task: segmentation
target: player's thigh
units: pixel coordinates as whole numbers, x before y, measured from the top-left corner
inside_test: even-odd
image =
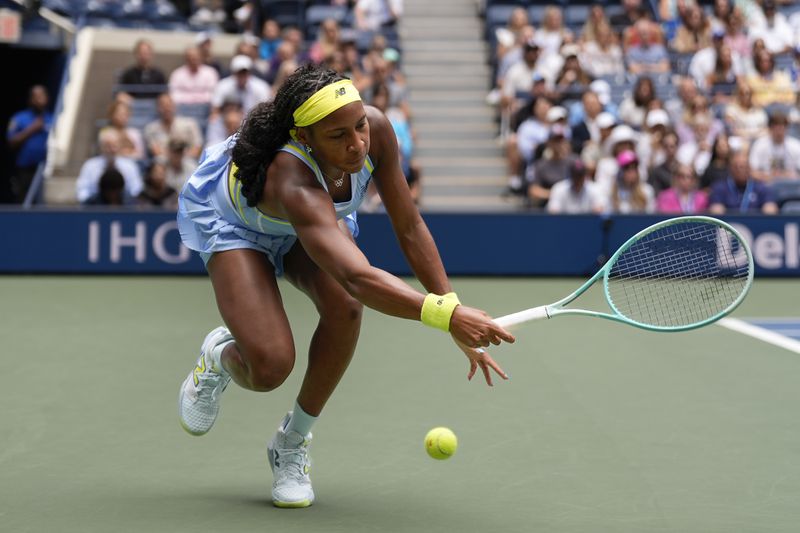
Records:
[[[308,295],[315,305],[322,318],[332,320],[340,320],[344,322],[350,322],[357,327],[360,323],[363,305],[349,294],[333,277],[322,269],[311,259],[298,241],[284,259],[284,265],[286,277],[293,285]],[[352,240],[352,235],[341,222],[342,229]]]
[[[274,268],[263,253],[248,249],[237,249],[214,254],[207,265],[220,314],[236,340],[240,353],[251,363],[279,359],[294,362],[294,343],[275,275]]]

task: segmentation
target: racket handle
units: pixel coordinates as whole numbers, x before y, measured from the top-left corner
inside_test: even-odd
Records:
[[[547,310],[547,306],[540,306],[515,313],[496,318],[494,322],[502,327],[506,328],[532,321],[547,318],[551,318]]]

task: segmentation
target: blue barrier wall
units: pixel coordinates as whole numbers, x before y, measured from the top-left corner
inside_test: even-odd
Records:
[[[199,258],[180,244],[174,214],[144,211],[30,211],[0,210],[3,246],[0,256],[0,273],[204,273],[204,268]],[[437,242],[447,271],[454,275],[586,275],[594,272],[604,257],[608,256],[632,234],[664,217],[648,216],[552,216],[533,214],[426,214],[425,218]],[[800,216],[746,217],[725,217],[740,230],[752,245],[758,276],[800,276]],[[374,265],[400,275],[410,274],[385,214],[359,215],[359,245]]]

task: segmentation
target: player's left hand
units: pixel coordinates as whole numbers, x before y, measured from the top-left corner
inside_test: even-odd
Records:
[[[470,362],[470,368],[467,378],[471,380],[480,366],[488,386],[493,386],[492,376],[489,369],[491,369],[506,381],[509,378],[505,371],[501,368],[485,350],[481,348],[471,348],[458,341],[457,339],[453,338],[454,341],[467,357]]]

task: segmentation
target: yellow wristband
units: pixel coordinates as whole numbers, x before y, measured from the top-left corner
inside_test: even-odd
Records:
[[[450,320],[455,309],[459,304],[457,298],[443,296],[431,293],[426,296],[422,307],[421,316],[421,320],[423,324],[448,332],[450,324]]]
[[[456,303],[461,304],[460,300],[458,298],[457,294],[454,292],[451,292],[444,294],[444,298],[454,300]]]

